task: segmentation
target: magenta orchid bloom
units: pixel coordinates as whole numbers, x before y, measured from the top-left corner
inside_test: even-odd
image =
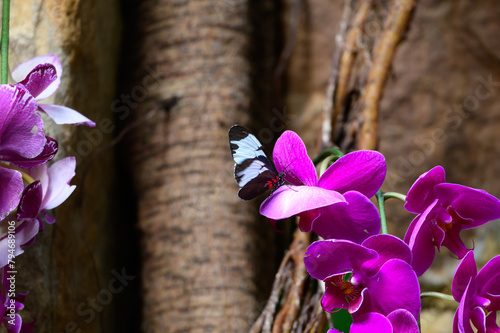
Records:
[[[454,317],[453,333],[472,333],[476,331],[472,329],[471,322],[475,327],[477,332],[481,333],[490,332],[500,332],[500,328],[496,323],[496,312],[500,310],[500,256],[493,258],[477,273],[477,270],[473,252],[469,251],[462,260],[457,268],[452,284],[452,294],[455,300],[460,303]]]
[[[420,311],[420,290],[416,274],[410,265],[411,259],[411,253],[409,247],[402,241],[396,237],[389,235],[376,235],[368,238],[361,245],[345,240],[326,240],[313,242],[307,249],[304,260],[307,271],[314,278],[325,281],[325,291],[321,303],[324,310],[330,312],[343,308],[347,309],[353,317],[354,322],[363,322],[363,316],[375,311],[387,317],[394,311],[402,309],[408,311],[416,320]]]
[[[76,161],[74,157],[68,157],[52,164],[49,168],[44,164],[25,171],[31,175],[36,181],[30,184],[24,189],[17,212],[16,217],[15,247],[14,256],[18,256],[24,252],[23,248],[32,244],[39,231],[43,230],[43,222],[40,216],[41,213],[48,223],[54,223],[55,219],[46,213],[45,209],[51,209],[55,208],[64,202],[71,194],[75,190],[76,185],[68,185],[75,174]],[[8,261],[7,255],[9,246],[8,239],[8,235],[4,234],[0,239],[0,267],[7,265]]]
[[[370,236],[380,232],[380,218],[376,206],[367,198],[374,195],[383,183],[386,172],[386,166],[384,156],[375,151],[358,151],[350,153],[342,157],[329,167],[319,179],[315,168],[307,153],[305,145],[298,135],[291,131],[285,131],[277,141],[273,153],[274,160],[277,171],[286,173],[284,179],[292,185],[282,185],[264,201],[260,208],[260,213],[269,218],[271,222],[296,215],[300,217],[299,226],[302,231],[308,232],[313,231],[322,237],[328,239],[332,238],[347,239],[359,243]]]
[[[36,57],[25,62],[16,67],[12,72],[12,76],[18,85],[24,86],[34,97],[38,101],[49,97],[58,89],[61,82],[61,77],[63,69],[56,55],[44,55]],[[86,125],[92,127],[96,124],[86,117],[71,108],[57,105],[45,104],[38,104],[38,110],[44,112],[52,118],[56,124],[61,124]]]
[[[30,333],[34,331],[35,320],[31,323],[23,323],[22,319],[18,312],[24,308],[24,304],[23,303],[28,293],[29,292],[12,295],[10,289],[12,280],[15,286],[15,275],[13,280],[8,268],[4,267],[1,274],[2,288],[0,288],[0,317],[8,333]]]
[[[445,171],[441,166],[437,166],[420,176],[410,189],[406,198],[405,208],[408,212],[419,214],[411,223],[404,239],[411,249],[413,254],[412,264],[418,276],[422,275],[432,264],[435,254],[435,248],[439,249],[444,246],[460,258],[464,257],[468,250],[459,236],[461,230],[473,228],[484,224],[492,220],[500,218],[500,201],[485,191],[445,182]]]
[[[36,102],[25,88],[8,85],[0,85],[0,161],[21,165],[23,161],[34,160],[42,153],[46,144],[46,138],[43,132],[43,123],[41,117],[36,111]],[[11,211],[17,207],[24,187],[23,184],[21,173],[12,169],[5,164],[0,165],[0,186],[1,190],[0,199],[0,220],[3,220]]]

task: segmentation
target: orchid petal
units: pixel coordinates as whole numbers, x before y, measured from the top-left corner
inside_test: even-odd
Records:
[[[285,180],[294,185],[317,186],[318,178],[313,164],[307,153],[305,145],[300,137],[295,133],[291,131],[286,131],[278,138],[273,151],[273,158],[278,172],[285,172]]]
[[[6,317],[4,317],[3,322],[7,331],[7,333],[20,333],[21,328],[22,324],[22,319],[19,314],[14,314],[13,323],[12,325],[12,320],[11,320]]]
[[[500,274],[500,256],[496,256],[486,263],[479,272],[478,274],[477,272],[477,277],[476,282],[477,280],[478,285],[482,286],[487,284],[491,279],[496,277],[496,275]],[[475,262],[474,265],[475,267]]]
[[[0,159],[7,161],[20,157],[27,158],[34,158],[42,152],[45,144],[45,136],[43,133],[43,122],[40,115],[36,112],[37,108],[35,101],[29,92],[21,86],[4,85],[0,85]]]
[[[492,259],[481,269],[477,275],[476,280],[477,284],[480,289],[479,294],[485,298],[489,299],[490,303],[487,310],[494,311],[500,310],[500,255]]]
[[[19,221],[23,219],[31,219],[36,218],[39,212],[42,199],[42,186],[40,181],[35,181],[27,186],[24,190],[16,215],[16,220]]]
[[[444,207],[451,205],[459,216],[464,219],[470,220],[471,224],[464,226],[467,228],[472,228],[483,224],[489,221],[500,218],[500,200],[482,190],[475,189],[457,184],[444,183],[435,186],[435,190],[437,197],[441,200]]]
[[[453,223],[450,229],[446,231],[444,239],[441,244],[441,245],[446,247],[460,259],[466,255],[469,250],[465,245],[460,237],[460,232],[462,228],[462,224],[458,223]],[[443,229],[436,227],[434,231],[440,231]]]
[[[47,89],[57,78],[56,70],[54,66],[50,64],[40,64],[33,69],[23,80],[18,82],[18,84],[22,84],[30,93],[35,99]]]
[[[436,166],[427,172],[422,174],[415,182],[410,189],[406,197],[406,201],[404,206],[407,211],[413,213],[420,214],[436,199],[434,191],[434,186],[445,182],[445,170],[440,166]]]
[[[17,82],[24,80],[30,73],[34,69],[41,64],[51,64],[55,68],[57,77],[43,92],[37,96],[37,100],[45,99],[53,94],[58,88],[60,84],[63,69],[56,55],[42,55],[31,59],[17,66],[12,72],[12,78]]]
[[[261,204],[260,209],[260,213],[268,218],[277,220],[287,218],[309,210],[339,203],[346,204],[343,196],[337,192],[323,189],[318,187],[300,186],[286,185],[280,187]]]
[[[339,274],[337,275],[333,275],[325,280],[325,292],[321,300],[321,304],[324,310],[331,313],[338,309],[347,309],[349,305],[345,298],[344,292],[342,291],[340,287],[335,284],[334,281],[343,280],[343,274]]]
[[[478,307],[474,307],[469,313],[470,319],[472,323],[476,328],[478,332],[486,332],[486,317],[485,313],[482,308]]]
[[[362,289],[359,297],[354,297],[356,298],[351,299],[348,305],[348,310],[351,315],[355,316],[358,312],[361,307],[365,302],[365,297],[366,299],[368,295],[368,291],[366,287]]]
[[[14,256],[17,256],[23,253],[24,251],[22,247],[28,243],[38,234],[39,230],[39,225],[38,221],[34,220],[25,220],[15,228],[15,243]],[[8,264],[9,260],[7,254],[9,254],[12,249],[10,249],[8,241],[9,239],[8,235],[4,235],[0,240],[0,267],[3,267]]]
[[[500,333],[500,328],[497,323],[496,320],[496,311],[492,311],[491,313],[486,316],[486,332],[491,333]]]
[[[4,219],[8,214],[18,206],[24,187],[21,173],[18,171],[1,167],[0,168],[0,186],[2,190],[0,192],[0,221]]]
[[[386,172],[386,164],[384,156],[378,152],[365,150],[367,151],[356,151],[345,155],[332,164],[320,177],[318,185],[323,188],[337,191],[343,193],[351,190],[360,192],[368,197],[372,197],[380,188],[385,178]]]
[[[387,316],[391,323],[393,328],[393,332],[417,333],[419,333],[418,323],[413,315],[408,311],[403,309],[399,309],[392,312]]]
[[[51,209],[57,207],[69,197],[76,187],[75,185],[70,186],[69,183],[75,175],[76,162],[75,157],[67,157],[51,165],[47,170],[49,182],[46,195],[43,200],[42,207],[44,209]]]
[[[433,241],[433,233],[432,233],[430,221],[428,221],[428,215],[430,214],[437,203],[436,199],[424,212],[416,217],[411,223],[409,230],[411,233],[407,232],[405,235],[404,240],[410,248],[412,253],[412,266],[418,276],[421,276],[432,264],[435,254],[435,245]]]
[[[64,106],[56,105],[43,104],[39,104],[39,109],[44,112],[52,118],[56,124],[85,125],[91,127],[95,127],[95,123],[75,110]]]
[[[304,257],[304,261],[306,269],[313,278],[324,280],[328,277],[336,274],[345,273],[350,270],[356,271],[365,261],[373,259],[377,257],[377,253],[358,244],[345,240],[325,240],[314,242],[308,247]]]
[[[361,245],[377,252],[379,256],[376,258],[365,262],[363,265],[364,270],[366,271],[368,276],[372,276],[377,273],[381,266],[388,261],[392,259],[399,259],[411,264],[412,254],[408,245],[398,238],[392,235],[384,234],[372,236],[365,240]]]
[[[366,313],[356,318],[356,319],[352,324],[350,328],[350,333],[364,333],[368,332],[377,333],[394,333],[393,328],[388,318],[383,315],[379,313],[373,312],[369,312],[371,313]]]
[[[472,278],[467,285],[464,291],[458,307],[455,313],[453,327],[453,332],[469,333],[473,333],[474,331],[472,328],[470,321],[470,315],[469,310],[472,304],[471,295],[471,291],[475,290],[475,284]]]
[[[466,289],[469,284],[471,278],[476,278],[477,270],[475,261],[473,251],[469,251],[465,256],[460,262],[455,272],[452,283],[452,294],[454,298],[457,302],[460,302]]]
[[[366,283],[370,295],[371,303],[370,310],[387,315],[395,310],[404,309],[408,311],[417,319],[421,308],[420,297],[420,289],[417,277],[411,266],[407,263],[398,259],[393,259],[386,262],[374,276],[369,278]],[[394,286],[398,286],[398,291],[393,293]]]
[[[352,241],[359,244],[367,238],[380,232],[380,217],[377,209],[373,203],[364,195],[355,191],[344,192],[344,197],[348,205],[331,205],[326,207],[320,208],[320,216],[313,222],[313,231],[325,239],[344,239]]]
[[[58,142],[54,139],[48,136],[44,136],[46,137],[46,141],[42,151],[38,156],[31,158],[27,158],[19,156],[10,159],[10,162],[22,168],[26,168],[27,169],[35,167],[44,164],[53,159],[56,154],[58,150]]]
[[[319,209],[314,209],[302,212],[303,213],[298,214],[299,218],[299,229],[304,232],[310,232],[312,231],[312,227],[314,223],[320,216],[320,212],[321,208],[317,208]],[[334,206],[344,206],[342,205],[331,205]]]

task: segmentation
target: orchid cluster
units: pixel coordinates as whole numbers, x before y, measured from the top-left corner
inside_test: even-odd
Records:
[[[276,169],[280,173],[284,172],[288,184],[279,187],[261,204],[260,213],[269,218],[272,223],[295,215],[299,217],[299,227],[301,231],[315,233],[321,238],[310,245],[305,254],[305,267],[310,275],[324,283],[324,294],[320,303],[325,311],[332,313],[342,309],[348,309],[353,321],[349,332],[419,332],[418,320],[421,307],[421,293],[418,278],[428,270],[432,263],[437,250],[444,246],[450,250],[460,261],[452,283],[452,296],[459,304],[454,318],[453,332],[500,332],[496,319],[496,311],[500,310],[500,256],[495,257],[477,273],[473,252],[466,247],[460,237],[460,230],[474,228],[500,217],[500,201],[484,191],[446,182],[444,169],[438,166],[420,176],[410,189],[406,196],[401,195],[406,210],[417,215],[410,224],[403,240],[388,234],[381,233],[381,220],[385,222],[385,213],[381,214],[370,198],[375,196],[383,202],[383,192],[379,191],[386,174],[386,164],[383,155],[375,151],[355,151],[340,157],[318,177],[315,166],[308,156],[304,143],[295,132],[285,131],[277,141],[273,153]],[[335,328],[331,328],[329,333],[338,332]]]
[[[58,144],[56,140],[44,134],[44,124],[41,114],[46,114],[57,124],[83,124],[95,127],[95,123],[74,110],[63,106],[38,103],[53,94],[58,88],[61,81],[62,67],[56,55],[47,55],[34,58],[23,63],[12,71],[12,77],[18,83],[0,85],[0,261],[2,284],[0,288],[0,316],[8,332],[33,332],[33,324],[24,324],[17,312],[23,308],[23,301],[27,293],[23,294],[15,293],[15,285],[12,274],[15,270],[15,257],[23,253],[25,247],[34,243],[36,235],[44,228],[44,220],[50,224],[56,221],[45,211],[57,207],[68,198],[75,188],[70,182],[75,174],[75,157],[67,157],[47,166],[48,162],[54,158],[58,150]]]

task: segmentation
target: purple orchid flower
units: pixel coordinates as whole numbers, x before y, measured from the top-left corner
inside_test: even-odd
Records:
[[[46,138],[43,132],[43,123],[41,117],[36,111],[36,102],[25,88],[11,85],[0,85],[0,161],[16,164],[23,164],[22,161],[33,160],[37,160],[36,157],[43,153],[46,142]],[[24,187],[23,185],[21,173],[12,169],[9,165],[2,163],[0,166],[0,187],[2,190],[0,196],[0,220],[3,220],[18,204]]]
[[[361,245],[345,240],[326,240],[313,242],[307,249],[304,260],[306,268],[310,275],[315,278],[325,282],[325,293],[321,301],[323,309],[329,312],[333,312],[337,309],[344,308],[350,312],[355,322],[363,322],[363,315],[376,312],[388,317],[393,311],[402,309],[408,311],[416,320],[420,311],[420,290],[416,274],[410,265],[411,259],[411,252],[408,246],[398,238],[391,235],[376,235],[368,238]]]
[[[43,122],[41,116],[37,112],[37,105],[29,91],[22,86],[6,85],[0,85],[0,161],[8,162],[24,168],[28,168],[45,163],[54,157],[58,148],[57,142],[53,139],[43,134]]]
[[[23,248],[32,244],[39,231],[43,230],[43,222],[39,214],[44,216],[47,223],[54,223],[55,219],[46,213],[45,209],[51,209],[55,208],[61,204],[69,197],[76,187],[75,185],[68,185],[75,174],[76,161],[74,157],[68,157],[52,164],[49,168],[44,164],[25,171],[36,181],[30,184],[24,189],[22,197],[20,201],[16,215],[15,242],[14,256],[18,256],[24,252]],[[0,239],[0,268],[8,264],[8,252],[9,246],[8,239],[8,234],[4,234]]]
[[[34,96],[37,101],[42,100],[49,97],[58,89],[61,82],[61,77],[63,69],[56,55],[45,55],[36,57],[25,62],[16,67],[12,72],[12,76],[18,85],[22,85]],[[63,106],[47,104],[38,104],[38,110],[44,112],[52,118],[56,124],[61,124],[86,125],[94,128],[95,123],[75,110]]]
[[[432,264],[435,254],[435,248],[440,249],[443,245],[460,258],[464,257],[468,250],[459,236],[461,230],[473,228],[484,224],[492,220],[500,218],[500,201],[485,191],[445,182],[445,171],[441,166],[437,166],[420,176],[410,189],[406,198],[405,208],[408,212],[419,214],[411,223],[404,238],[405,242],[410,246],[413,254],[412,264],[418,276],[422,275]]]
[[[286,130],[277,141],[273,153],[274,160],[277,171],[285,173],[285,180],[291,184],[280,187],[261,204],[260,213],[270,219],[273,224],[276,220],[283,219],[296,215],[300,216],[299,225],[300,229],[306,232],[313,231],[325,239],[335,238],[347,239],[359,243],[370,236],[380,232],[380,218],[376,206],[367,198],[374,195],[383,183],[386,172],[386,166],[384,156],[375,151],[358,151],[350,153],[342,157],[329,167],[319,179],[312,161],[308,156],[304,143],[296,133]]]
[[[471,333],[475,332],[472,327],[471,322],[479,333],[492,332],[500,332],[500,328],[496,323],[496,312],[500,310],[500,256],[493,258],[477,273],[476,263],[475,263],[473,251],[469,251],[464,257],[457,268],[452,284],[452,294],[455,300],[460,303],[454,317],[453,333]]]
[[[7,267],[2,268],[2,285],[0,289],[0,318],[2,318],[2,322],[6,328],[8,333],[30,333],[34,331],[34,325],[36,320],[31,323],[24,323],[18,312],[24,308],[24,304],[23,303],[28,293],[19,293],[15,294],[15,290],[11,288],[11,281],[14,281],[15,286],[15,277],[12,276]]]

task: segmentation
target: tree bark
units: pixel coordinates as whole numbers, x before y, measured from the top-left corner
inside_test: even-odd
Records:
[[[249,26],[249,10],[247,1],[196,1],[174,2],[165,1],[142,1],[138,9],[139,21],[139,56],[135,63],[135,81],[138,86],[149,76],[158,83],[151,87],[142,101],[135,100],[134,119],[139,122],[148,113],[148,118],[134,130],[131,146],[134,181],[138,197],[138,220],[142,236],[144,317],[143,330],[147,332],[227,332],[246,331],[261,308],[256,299],[262,264],[257,258],[261,257],[264,247],[261,224],[256,223],[254,206],[238,199],[227,135],[231,124],[248,122],[251,89],[250,66],[248,59],[251,30]]]
[[[109,281],[114,277],[113,272],[121,273],[122,267],[115,267],[112,261],[115,242],[113,235],[113,216],[110,211],[111,205],[113,177],[113,161],[111,151],[98,156],[94,154],[111,141],[113,117],[109,109],[115,92],[115,81],[119,40],[119,13],[116,1],[69,1],[51,0],[47,1],[11,1],[10,69],[35,56],[46,54],[57,54],[63,66],[63,73],[61,85],[56,94],[43,102],[67,106],[75,109],[96,122],[96,128],[55,125],[48,117],[43,118],[48,135],[59,140],[59,150],[55,160],[68,156],[76,156],[77,162],[76,176],[71,183],[77,185],[76,191],[59,208],[49,213],[56,218],[56,223],[45,227],[37,236],[34,245],[25,248],[25,252],[17,260],[16,288],[19,293],[29,290],[22,316],[26,323],[37,317],[35,332],[108,332],[113,330],[113,294],[109,292]],[[95,301],[96,310],[91,306]]]

